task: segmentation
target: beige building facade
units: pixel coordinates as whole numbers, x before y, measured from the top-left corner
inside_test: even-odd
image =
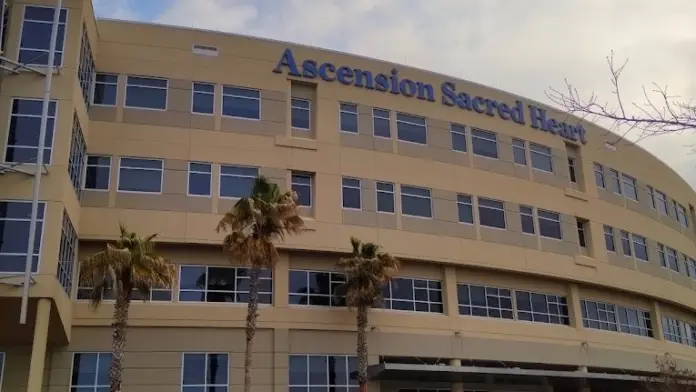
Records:
[[[605,130],[522,97],[447,76],[337,52],[244,36],[95,18],[91,0],[63,0],[49,112],[37,240],[32,250],[27,245],[32,179],[37,150],[44,76],[25,68],[3,73],[0,93],[0,185],[0,391],[105,391],[109,359],[112,306],[108,298],[95,312],[84,299],[88,290],[76,280],[76,260],[99,250],[117,235],[119,221],[140,234],[159,233],[159,251],[178,265],[179,280],[173,289],[157,290],[131,306],[123,391],[242,391],[247,270],[226,260],[215,225],[260,174],[299,194],[308,231],[281,244],[281,261],[263,275],[260,317],[252,371],[255,391],[355,391],[355,317],[333,293],[342,280],[335,262],[349,250],[351,236],[378,243],[404,262],[397,278],[385,290],[384,306],[370,313],[370,391],[630,391],[642,375],[655,370],[655,357],[668,353],[682,365],[696,370],[696,193],[678,174],[640,147],[619,141]],[[2,46],[4,57],[45,72],[54,0],[9,0]],[[28,324],[18,324],[25,256],[34,251]]]

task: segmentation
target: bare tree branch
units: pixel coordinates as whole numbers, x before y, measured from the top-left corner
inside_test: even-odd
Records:
[[[668,353],[663,356],[656,358],[656,365],[658,373],[656,375],[646,378],[641,384],[638,391],[643,392],[696,392],[696,373],[688,369],[680,368],[676,362]]]
[[[644,102],[640,103],[633,102],[626,106],[621,91],[619,81],[628,59],[619,65],[614,61],[613,50],[606,60],[611,73],[612,94],[616,97],[614,102],[599,102],[597,94],[593,92],[587,99],[583,98],[576,87],[566,80],[564,89],[560,90],[553,88],[546,92],[547,97],[557,105],[564,108],[569,113],[590,121],[608,123],[609,130],[619,137],[614,141],[609,143],[615,144],[631,133],[638,132],[636,142],[648,137],[696,130],[696,107],[691,100],[687,101],[680,100],[679,96],[671,96],[668,92],[668,86],[661,86],[653,83],[652,89],[643,88],[643,94]]]

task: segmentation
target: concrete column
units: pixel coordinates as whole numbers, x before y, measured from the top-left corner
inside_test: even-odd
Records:
[[[27,392],[41,392],[45,365],[47,342],[51,305],[51,300],[47,298],[38,299],[35,323],[33,340],[29,372]]]
[[[660,305],[658,301],[653,300],[652,305],[650,310],[653,329],[653,334],[654,338],[661,341],[665,340],[663,331],[662,318],[661,312]]]
[[[464,388],[463,387],[463,383],[459,382],[453,382],[452,385],[451,392],[463,392]],[[450,359],[449,364],[449,366],[456,367],[460,367],[461,365],[461,360],[459,359]]]
[[[453,325],[456,325],[456,321],[459,317],[458,299],[457,292],[457,275],[456,268],[452,266],[445,266],[444,269],[444,299],[443,297],[445,314],[449,317],[455,319]]]
[[[578,284],[574,283],[570,283],[569,288],[568,305],[569,307],[570,325],[578,330],[583,328],[582,318],[581,301]]]

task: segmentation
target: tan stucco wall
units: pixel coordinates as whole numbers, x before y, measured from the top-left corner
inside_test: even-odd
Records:
[[[292,48],[297,62],[307,59],[387,73],[392,64],[312,48],[226,34],[94,19],[90,0],[65,0],[69,13],[64,66],[54,78],[52,97],[59,101],[52,166],[42,181],[41,199],[48,202],[41,267],[30,295],[54,299],[67,346],[52,347],[50,384],[64,390],[71,351],[108,349],[109,304],[94,313],[82,301],[71,302],[54,280],[62,215],[65,208],[83,240],[113,240],[120,220],[139,233],[159,233],[163,252],[176,263],[226,265],[218,246],[223,235],[213,231],[220,217],[235,201],[218,197],[220,164],[251,165],[288,190],[292,171],[313,173],[313,206],[305,211],[308,233],[288,239],[274,275],[274,306],[261,308],[261,334],[272,341],[280,334],[283,347],[259,346],[258,371],[278,385],[287,375],[286,352],[353,352],[354,315],[345,309],[288,307],[287,276],[289,268],[334,270],[338,254],[348,251],[350,235],[377,242],[405,261],[401,276],[442,280],[446,314],[413,314],[376,310],[371,314],[373,355],[492,359],[651,370],[654,355],[669,352],[686,361],[696,361],[696,348],[663,342],[657,320],[653,319],[655,339],[584,329],[578,319],[581,297],[654,310],[688,321],[696,320],[695,282],[660,267],[655,248],[659,242],[696,258],[696,236],[692,213],[689,228],[681,228],[672,217],[660,216],[647,201],[647,185],[658,189],[687,208],[696,204],[696,193],[675,172],[641,148],[619,143],[616,152],[605,149],[606,131],[586,123],[588,144],[567,146],[561,137],[484,115],[406,97],[315,80],[311,84],[271,72],[286,47]],[[178,303],[134,304],[131,314],[132,337],[129,350],[144,352],[126,356],[137,368],[160,357],[174,368],[182,350],[228,350],[236,355],[232,367],[238,366],[245,307]],[[455,283],[470,283],[567,295],[571,310],[571,327],[458,316]],[[90,153],[112,156],[110,191],[85,193],[78,203],[67,173],[73,113],[77,113]],[[76,70],[84,20],[99,71],[119,74],[118,103],[115,107],[84,107]],[[153,157],[164,160],[163,194],[149,195],[117,193],[118,157]],[[507,231],[456,222],[456,197],[458,193],[479,197],[505,201]],[[124,108],[127,75],[155,76],[169,79],[168,110],[153,111]],[[467,153],[452,152],[448,126],[453,122],[497,132],[500,159],[492,160],[472,155],[470,127]],[[260,89],[261,119],[253,122],[221,116],[222,84]],[[647,237],[652,261],[648,264],[604,251],[603,224]],[[518,205],[529,205],[561,214],[563,241],[522,234]],[[638,179],[638,204],[595,187],[593,162],[612,168]],[[24,72],[3,78],[0,90],[0,120],[8,117],[12,97],[41,97],[43,79]],[[551,174],[513,164],[512,137],[551,147],[555,172]],[[431,188],[433,219],[418,219],[401,215],[400,185]],[[424,116],[429,126],[427,147],[397,141],[395,112]],[[212,196],[206,199],[186,196],[187,164],[190,160],[213,163]],[[290,127],[290,98],[294,96],[312,99],[312,130],[304,138]],[[190,114],[193,81],[216,83],[214,116]],[[0,199],[30,199],[31,178],[11,173],[0,177]],[[341,176],[361,179],[363,210],[350,212],[341,208]],[[395,215],[375,212],[375,181],[395,183]],[[359,105],[359,134],[338,132],[338,110],[340,101]],[[374,138],[371,127],[372,107],[391,110],[391,139]],[[509,102],[522,98],[465,81],[457,81],[457,90]],[[23,4],[49,1],[17,0],[12,12],[7,51],[16,54]],[[399,65],[400,77],[431,83],[435,88],[451,78]],[[588,248],[580,250],[575,229],[575,216],[588,220]],[[214,46],[220,51],[217,57],[194,56],[191,51],[193,43]],[[570,184],[566,156],[577,158],[579,184]],[[161,365],[160,387],[175,382],[173,370]],[[21,385],[21,372],[6,371],[5,385]],[[137,370],[128,374],[128,383],[146,388]],[[19,297],[17,287],[0,286],[0,296]],[[83,243],[81,258],[97,249],[93,243]],[[0,146],[4,152],[7,128],[0,128]],[[563,119],[564,114],[552,111],[548,115]]]

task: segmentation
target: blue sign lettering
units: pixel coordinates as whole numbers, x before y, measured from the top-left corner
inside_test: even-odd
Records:
[[[324,81],[331,82],[337,81],[341,84],[409,97],[415,97],[420,100],[435,102],[434,87],[430,84],[399,77],[399,72],[395,67],[388,73],[380,73],[374,74],[370,71],[344,66],[337,66],[328,62],[320,64],[313,60],[304,60],[299,68],[291,50],[286,48],[274,69],[273,73],[281,73],[286,72],[290,76],[312,79],[319,78]],[[472,96],[465,92],[458,92],[455,83],[450,81],[445,81],[440,85],[441,101],[443,105],[487,115],[492,117],[496,116],[505,121],[512,121],[521,125],[526,125],[524,106],[521,100],[516,100],[514,104],[498,101],[480,96]],[[560,121],[547,116],[547,111],[529,103],[527,107],[530,124],[532,128],[560,136],[566,139],[587,144],[585,131],[583,125],[579,123],[575,125]]]

